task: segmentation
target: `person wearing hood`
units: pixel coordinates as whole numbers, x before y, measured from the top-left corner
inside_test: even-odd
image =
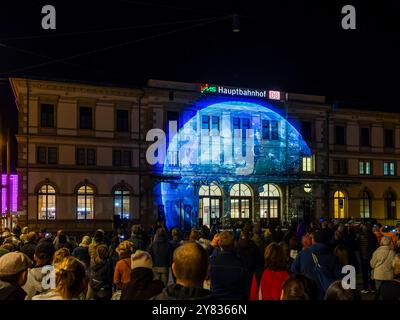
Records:
[[[176,279],[176,283],[168,286],[159,294],[153,297],[151,300],[211,300],[213,297],[210,291],[203,288],[204,281],[207,275],[208,269],[208,258],[206,252],[202,246],[194,242],[190,243],[186,243],[175,249],[173,256],[172,271]]]
[[[0,257],[0,300],[25,300],[26,292],[22,288],[25,284],[27,280],[28,268],[32,265],[32,261],[24,254],[20,252],[10,252]]]
[[[84,263],[87,268],[90,266],[90,257],[88,248],[91,242],[91,238],[88,236],[84,236],[81,241],[81,242],[78,247],[77,247],[73,250],[72,255]]]
[[[49,289],[44,288],[42,282],[43,278],[48,273],[42,273],[43,267],[52,265],[53,258],[55,251],[54,245],[50,242],[46,241],[42,241],[36,246],[34,255],[35,267],[28,270],[27,281],[23,287],[24,290],[27,294],[25,300],[31,300],[33,296],[37,294],[44,293]]]
[[[312,245],[307,249],[299,252],[291,266],[291,271],[294,273],[300,273],[305,275],[314,281],[318,284],[318,295],[320,300],[323,300],[325,296],[326,286],[329,281],[331,283],[342,278],[340,265],[337,257],[334,256],[330,251],[328,246],[322,242],[324,241],[323,234],[318,230],[316,230],[311,233]],[[318,273],[313,257],[317,258],[319,264],[324,271],[323,273]]]
[[[131,281],[128,283],[123,285],[122,288],[121,300],[147,300],[161,293],[164,287],[163,281],[159,280],[154,280],[153,267],[153,262],[150,254],[147,252],[141,250],[137,250],[131,257],[131,266],[132,270],[131,277]]]
[[[34,255],[37,244],[37,234],[34,232],[29,232],[29,234],[27,235],[25,243],[22,246],[20,250],[21,252],[26,254],[33,262],[34,260]]]
[[[156,233],[155,241],[151,244],[148,251],[152,258],[153,262],[153,266],[154,278],[160,280],[164,283],[164,286],[166,286],[168,282],[169,272],[169,268],[171,267],[172,259],[172,254],[173,250],[168,240],[166,231],[160,227]]]

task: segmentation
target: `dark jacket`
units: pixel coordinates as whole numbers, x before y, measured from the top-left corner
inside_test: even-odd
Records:
[[[375,235],[371,232],[361,232],[357,240],[357,247],[360,253],[360,257],[361,259],[370,261],[372,257],[374,251],[377,249],[378,245],[377,239]]]
[[[144,241],[142,236],[140,235],[132,235],[130,239],[128,240],[131,241],[134,245],[134,249],[137,250],[145,250],[146,244],[145,246],[145,241]]]
[[[244,263],[246,267],[251,274],[257,270],[263,270],[263,258],[258,247],[252,240],[244,239],[239,239],[237,247],[237,251],[238,257],[240,257]]]
[[[21,247],[20,251],[25,254],[33,261],[34,261],[34,256],[37,244],[34,242],[27,242]]]
[[[131,282],[123,285],[122,290],[121,296],[121,300],[147,300],[161,293],[164,287],[163,282],[159,280],[153,280],[153,273],[152,269],[139,267],[132,270],[131,278]]]
[[[24,300],[26,295],[27,295],[25,291],[17,284],[6,282],[0,280],[0,301],[3,300]]]
[[[247,269],[243,261],[239,258],[234,250],[224,250],[219,254],[210,256],[210,262],[211,270],[210,274],[211,278],[211,290],[213,295],[219,299],[230,300],[243,300],[248,299],[249,293],[249,283],[251,283],[251,275]]]
[[[80,246],[78,247],[77,247],[73,250],[72,255],[76,258],[85,263],[88,268],[90,265],[90,260],[89,249],[88,247]]]
[[[378,300],[393,300],[400,301],[400,279],[396,279],[398,280],[393,280],[383,281],[379,289],[378,296]]]
[[[178,284],[172,284],[166,288],[159,294],[150,299],[153,300],[210,300],[213,298],[212,293],[208,290],[202,288],[194,287],[184,287]]]
[[[111,299],[112,291],[112,286],[113,272],[112,267],[109,260],[107,259],[92,265],[89,270],[89,284],[93,291],[93,296],[95,300],[107,300]]]
[[[151,245],[148,250],[152,257],[153,263],[153,267],[163,267],[168,268],[171,266],[172,262],[172,250],[171,246],[166,237],[160,235],[157,238]]]

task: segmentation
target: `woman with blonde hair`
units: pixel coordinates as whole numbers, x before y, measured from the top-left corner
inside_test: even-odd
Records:
[[[87,288],[86,273],[84,264],[80,261],[72,256],[68,256],[61,262],[56,265],[55,270],[55,288],[45,293],[39,295],[33,296],[32,300],[79,300],[84,299],[86,292]]]
[[[53,266],[55,266],[60,263],[67,257],[71,256],[70,250],[67,248],[62,248],[58,250],[54,253],[53,264]]]
[[[118,289],[122,289],[122,285],[130,282],[131,278],[131,255],[133,252],[133,243],[129,241],[125,240],[120,243],[116,249],[117,254],[118,252],[119,259],[115,267],[113,281],[115,285],[116,285]]]
[[[370,261],[370,265],[372,269],[372,278],[375,280],[377,291],[384,280],[393,280],[393,275],[392,262],[396,254],[393,248],[392,241],[390,237],[383,236],[381,240],[379,248],[374,251],[372,258]]]

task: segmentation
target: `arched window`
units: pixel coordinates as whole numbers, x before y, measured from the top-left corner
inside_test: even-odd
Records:
[[[387,191],[385,195],[385,208],[387,219],[396,219],[396,197],[394,193],[390,191]]]
[[[345,194],[341,191],[340,192],[339,190],[334,193],[334,218],[337,219],[341,219],[345,218],[346,206],[347,206]]]
[[[250,218],[252,211],[252,193],[250,187],[244,184],[236,184],[230,189],[231,207],[231,218]]]
[[[363,218],[370,218],[371,216],[371,198],[368,192],[367,191],[363,191],[360,200],[360,217]]]
[[[77,219],[80,220],[89,220],[94,218],[94,192],[93,188],[87,185],[83,185],[78,189],[77,194]]]
[[[55,190],[51,185],[47,184],[44,184],[39,190],[37,195],[38,199],[38,219],[41,220],[55,220],[56,216],[56,194]]]
[[[265,184],[263,187],[263,192],[260,193],[260,219],[278,219],[280,211],[280,192],[277,186],[270,184]]]
[[[210,226],[214,220],[221,217],[221,213],[222,205],[221,207],[222,199],[222,194],[221,190],[218,185],[212,183],[209,185],[204,185],[200,187],[199,192],[199,218],[202,224]]]
[[[129,189],[125,186],[121,185],[122,186],[117,186],[114,191],[114,215],[116,215],[120,216],[120,219],[130,219],[130,193]]]

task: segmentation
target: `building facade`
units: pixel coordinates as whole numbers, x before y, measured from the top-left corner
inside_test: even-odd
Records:
[[[99,228],[110,229],[121,221],[152,223],[158,219],[166,219],[168,227],[177,226],[184,228],[202,224],[210,225],[217,221],[227,225],[234,221],[252,220],[264,223],[297,219],[313,220],[321,217],[348,218],[375,218],[386,224],[395,224],[398,218],[400,184],[398,180],[400,153],[400,114],[347,109],[336,110],[325,102],[325,97],[259,90],[151,80],[145,88],[122,88],[75,83],[12,78],[11,82],[19,112],[18,157],[20,223],[50,230],[61,228],[82,231]],[[166,144],[166,149],[156,148],[163,131]],[[180,148],[190,137],[194,138],[191,149]],[[240,172],[251,164],[250,171]]]

